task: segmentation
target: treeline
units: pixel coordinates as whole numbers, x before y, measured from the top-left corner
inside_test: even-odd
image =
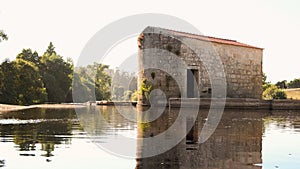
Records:
[[[292,80],[289,82],[287,82],[287,80],[280,81],[275,84],[278,88],[284,89],[291,88],[300,88],[300,78],[295,78],[297,79]]]
[[[112,92],[112,94],[111,99],[115,101],[137,101],[138,94],[137,89],[137,75],[134,73],[130,73],[118,70],[111,70],[111,68],[108,72],[108,76],[109,74],[112,78],[113,77],[111,86]]]
[[[0,64],[0,103],[10,104],[27,105],[42,103],[51,103],[74,102],[85,102],[93,100],[128,100],[136,99],[137,81],[135,74],[109,69],[109,66],[97,63],[83,67],[74,68],[74,65],[71,59],[64,60],[63,57],[56,53],[54,45],[50,41],[50,43],[44,54],[40,56],[37,52],[34,52],[30,49],[23,49],[21,53],[17,55],[16,59],[12,61],[7,59]]]
[[[47,49],[41,57],[37,52],[34,52],[30,49],[23,49],[21,53],[17,55],[16,59],[12,61],[6,59],[0,66],[0,102],[3,103],[13,104],[26,105],[49,102],[64,102],[69,101],[68,96],[70,95],[72,80],[73,68],[73,64],[71,60],[66,61],[59,55],[55,52],[54,47],[52,43],[50,43]]]
[[[300,88],[300,78],[294,78],[296,79],[289,81],[291,82],[287,82],[287,80],[278,81],[277,83],[273,84],[272,84],[266,80],[267,78],[267,77],[264,73],[263,75],[263,99],[268,99],[266,100],[275,99],[286,99],[287,97],[286,93],[284,89],[295,88]]]
[[[109,69],[108,65],[99,64],[95,62],[93,65],[89,65],[84,67],[79,67],[75,68],[74,74],[73,85],[73,98],[75,102],[84,102],[98,100],[103,100],[124,101],[132,101],[137,100],[137,76],[132,73],[124,72],[117,70]]]

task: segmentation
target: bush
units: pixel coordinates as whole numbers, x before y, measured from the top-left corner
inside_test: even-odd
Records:
[[[281,89],[280,89],[275,85],[272,84],[268,86],[269,87],[265,89],[263,93],[263,99],[267,100],[278,99],[286,99],[287,97],[286,92]]]

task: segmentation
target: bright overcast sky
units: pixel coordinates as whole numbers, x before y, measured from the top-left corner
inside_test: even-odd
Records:
[[[246,1],[236,0],[211,0],[203,1],[199,0],[191,1],[159,0],[144,1],[138,0],[128,0],[124,1],[120,0],[94,1],[85,0],[80,1],[56,0],[47,1],[35,0],[0,0],[0,29],[4,30],[9,36],[9,40],[0,43],[0,60],[7,58],[14,59],[17,54],[21,52],[23,48],[30,48],[37,51],[41,56],[46,49],[50,41],[54,43],[57,52],[64,57],[71,57],[75,62],[79,56],[82,49],[87,42],[95,33],[106,25],[116,20],[129,15],[144,13],[159,13],[172,15],[185,20],[195,26],[205,35],[237,40],[237,41],[264,48],[263,70],[268,75],[268,80],[274,82],[285,79],[290,80],[296,78],[300,78],[300,66],[299,62],[300,52],[300,0],[250,0]],[[120,53],[129,55],[136,52],[136,39],[131,39],[113,50],[111,53],[120,54]]]

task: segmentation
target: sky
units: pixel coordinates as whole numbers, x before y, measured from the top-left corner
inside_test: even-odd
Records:
[[[0,29],[5,31],[9,35],[9,40],[0,43],[0,60],[2,61],[6,58],[14,59],[17,54],[21,52],[23,48],[30,48],[42,55],[51,40],[56,48],[57,53],[65,57],[72,57],[75,63],[85,45],[94,34],[105,26],[117,20],[130,15],[146,13],[160,13],[175,16],[184,20],[192,24],[205,35],[235,40],[258,47],[264,48],[263,59],[263,71],[267,74],[268,80],[274,83],[280,80],[291,80],[295,78],[300,78],[300,65],[299,67],[300,47],[300,1],[296,0],[225,0],[197,0],[193,1],[159,0],[144,1],[140,0],[128,0],[124,1],[116,0],[103,1],[81,0],[76,1],[66,0],[28,0],[24,1],[20,0],[0,0]],[[130,55],[137,52],[137,48],[136,37],[133,37],[120,44],[110,51],[109,56],[108,64],[116,64],[113,66],[118,66],[120,55]]]

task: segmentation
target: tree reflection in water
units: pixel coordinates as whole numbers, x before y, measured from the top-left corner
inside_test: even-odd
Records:
[[[244,168],[248,169],[267,168],[277,166],[282,166],[286,163],[297,168],[297,162],[299,158],[297,146],[299,147],[297,140],[300,135],[300,112],[290,111],[274,111],[270,112],[251,110],[225,110],[224,114],[213,135],[205,143],[199,143],[199,137],[203,131],[201,131],[207,119],[208,110],[200,110],[197,118],[195,119],[188,117],[184,120],[181,129],[188,134],[180,143],[168,151],[153,157],[145,158],[141,158],[141,154],[145,152],[149,146],[142,142],[136,142],[136,146],[129,150],[138,155],[134,161],[118,158],[109,158],[110,156],[106,153],[104,159],[100,158],[95,154],[90,154],[91,149],[88,144],[93,144],[92,140],[80,140],[83,138],[88,138],[87,134],[100,136],[98,141],[109,142],[111,138],[115,138],[114,133],[130,134],[129,136],[144,138],[154,137],[168,129],[174,122],[178,116],[178,109],[173,109],[167,110],[155,120],[151,122],[137,124],[123,117],[114,107],[104,106],[98,106],[96,107],[89,107],[82,109],[81,113],[76,114],[73,109],[32,109],[24,111],[13,112],[0,114],[0,139],[1,145],[5,147],[11,145],[6,143],[14,143],[15,147],[7,149],[11,154],[1,151],[0,161],[6,159],[4,167],[8,167],[9,160],[24,159],[23,156],[28,156],[28,166],[33,161],[38,161],[40,156],[45,158],[46,162],[50,162],[54,159],[53,156],[60,155],[56,162],[60,160],[64,163],[51,163],[52,165],[56,164],[60,169],[63,165],[77,166],[79,164],[73,164],[73,159],[79,156],[87,163],[94,160],[94,164],[88,167],[94,168],[98,168],[100,163],[105,165],[100,167],[109,168],[113,163],[117,166],[123,165],[127,168],[134,168],[133,165],[138,169],[169,168],[214,169],[221,168]],[[124,107],[126,116],[127,115],[138,119],[139,115],[133,114],[128,107]],[[276,146],[281,144],[280,140],[285,139],[284,149],[275,150]],[[281,165],[273,162],[275,157],[272,154],[279,156],[282,161]],[[86,154],[83,155],[74,153],[71,151],[83,151],[82,147],[88,149]],[[282,134],[282,130],[287,138],[278,138],[278,134]],[[143,119],[151,118],[151,115],[144,114]],[[189,132],[186,128],[193,126]],[[103,122],[103,118],[108,124],[107,126]],[[190,121],[197,121],[194,125]],[[69,148],[67,153],[62,153]],[[40,168],[38,165],[32,168]],[[288,136],[291,132],[293,137]],[[286,153],[287,157],[283,158],[285,154],[282,153]],[[185,109],[188,115],[189,110]],[[294,142],[290,139],[294,137]],[[269,143],[265,141],[269,139]],[[118,163],[114,162],[118,159]]]
[[[76,114],[74,109],[29,109],[31,110],[26,110],[7,113],[1,115],[1,120],[7,120],[8,122],[0,125],[0,130],[1,136],[3,142],[7,141],[13,135],[13,142],[17,145],[16,149],[21,152],[18,154],[21,156],[36,156],[37,144],[45,153],[41,156],[49,157],[53,156],[52,152],[54,151],[55,145],[62,144],[71,144],[72,129],[79,125],[76,121]]]

